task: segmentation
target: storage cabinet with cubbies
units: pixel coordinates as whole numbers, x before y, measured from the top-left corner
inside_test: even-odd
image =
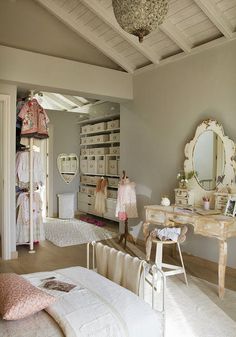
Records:
[[[104,117],[99,120],[101,121],[95,120],[86,121],[81,122],[80,139],[80,189],[78,193],[78,210],[88,213],[95,214],[94,206],[95,201],[94,194],[97,181],[102,176],[108,180],[108,184],[106,206],[106,213],[104,213],[102,217],[117,221],[118,221],[115,215],[115,211],[119,178],[120,170],[120,115],[115,116]]]

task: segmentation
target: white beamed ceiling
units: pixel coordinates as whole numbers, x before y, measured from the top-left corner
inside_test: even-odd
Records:
[[[111,0],[36,0],[65,24],[96,47],[126,71],[132,73],[148,68],[153,64],[157,66],[195,53],[236,38],[236,0],[169,0],[169,11],[167,17],[158,30],[153,32],[145,38],[143,43],[139,43],[137,38],[123,31],[117,23],[113,13]]]

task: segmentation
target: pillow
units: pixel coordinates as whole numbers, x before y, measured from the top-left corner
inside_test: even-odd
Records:
[[[8,320],[15,320],[23,318],[33,314],[45,308],[55,301],[56,298],[39,289],[32,285],[29,281],[25,280],[22,276],[12,273],[0,273],[0,313],[3,319]]]

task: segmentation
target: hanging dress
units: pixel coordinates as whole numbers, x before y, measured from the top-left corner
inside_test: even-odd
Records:
[[[17,209],[18,209],[16,225],[16,243],[26,243],[30,241],[29,224],[30,219],[29,210],[29,193],[20,193],[17,199]],[[39,192],[34,192],[33,195],[33,241],[38,241],[45,240],[45,236],[44,231],[42,217],[42,201]]]
[[[94,208],[96,212],[100,214],[104,214],[106,211],[106,207],[107,189],[107,179],[102,178],[97,181],[95,193],[95,206]]]
[[[138,217],[136,200],[135,182],[131,182],[127,179],[124,180],[126,181],[123,181],[119,184],[118,191],[116,209],[116,213],[115,215],[122,221],[126,220],[128,218],[136,218]]]

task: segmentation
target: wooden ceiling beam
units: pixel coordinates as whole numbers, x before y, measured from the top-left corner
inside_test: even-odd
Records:
[[[233,29],[231,25],[225,17],[224,15],[219,9],[213,0],[194,0],[194,1],[200,8],[205,14],[219,30],[227,39],[231,39],[233,35]]]
[[[101,5],[99,5],[99,1],[95,0],[80,0],[80,3],[81,2],[101,19],[115,31],[131,45],[140,53],[150,61],[155,64],[159,64],[160,57],[149,48],[145,42],[145,38],[143,43],[139,43],[138,38],[131,35],[126,32],[120,27],[115,18],[113,14],[112,14]]]
[[[66,11],[55,3],[50,0],[37,0],[38,2],[65,24],[74,31],[98,49],[104,54],[111,59],[129,73],[133,73],[135,69],[135,65],[134,65],[127,61],[127,59],[116,52],[105,42],[93,33],[87,29],[85,25],[80,23],[80,22],[75,20],[71,14],[66,12]]]
[[[187,54],[191,52],[192,46],[187,39],[183,33],[174,25],[169,21],[171,20],[166,19],[160,27],[160,30],[164,33],[177,45]]]

